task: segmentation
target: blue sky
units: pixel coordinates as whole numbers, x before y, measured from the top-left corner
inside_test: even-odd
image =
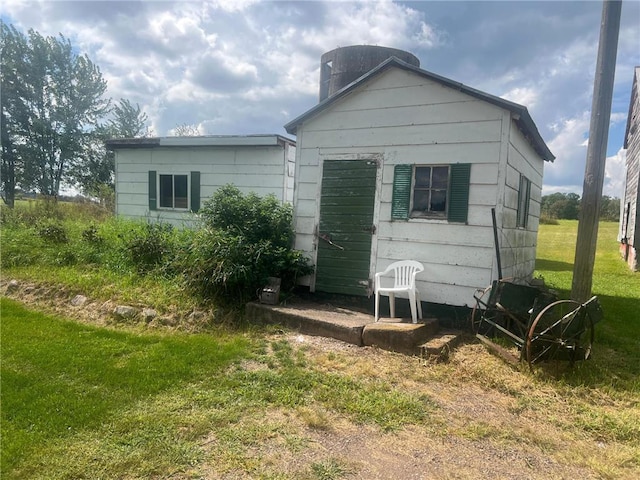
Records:
[[[112,99],[126,98],[141,105],[149,117],[155,135],[168,135],[179,124],[195,125],[201,134],[285,133],[282,126],[317,103],[320,54],[326,51],[351,44],[373,44],[409,50],[421,60],[421,68],[527,106],[541,133],[557,160],[546,165],[543,193],[575,192],[581,195],[602,4],[594,1],[566,2],[493,2],[291,1],[218,0],[191,2],[174,1],[132,2],[2,0],[0,11],[4,20],[25,31],[32,28],[44,35],[64,34],[102,69]],[[622,148],[634,66],[640,64],[640,1],[624,0],[623,4],[604,193],[620,197],[624,176],[624,154]]]

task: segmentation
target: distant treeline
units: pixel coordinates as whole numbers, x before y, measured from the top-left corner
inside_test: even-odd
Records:
[[[579,218],[581,198],[578,194],[572,193],[565,194],[561,193],[554,193],[554,194],[543,196],[541,203],[541,215],[551,219],[571,219],[576,220]],[[606,195],[602,197],[600,215],[600,220],[613,221],[618,221],[620,213],[620,199],[610,197]]]

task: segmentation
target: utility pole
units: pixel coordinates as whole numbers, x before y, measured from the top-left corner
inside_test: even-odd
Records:
[[[585,173],[574,265],[571,296],[574,301],[585,302],[591,295],[599,216],[605,170],[606,152],[610,119],[622,2],[621,0],[604,0],[603,5],[598,54],[597,59]]]

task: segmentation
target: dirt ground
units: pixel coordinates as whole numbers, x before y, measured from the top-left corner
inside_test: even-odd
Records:
[[[304,442],[296,448],[283,448],[283,437],[276,434],[249,448],[249,454],[260,460],[261,467],[251,474],[241,470],[221,472],[215,465],[204,466],[197,478],[226,479],[274,478],[421,479],[483,479],[638,478],[638,469],[613,468],[608,474],[602,464],[620,461],[619,445],[602,442],[566,429],[544,408],[527,408],[522,393],[527,391],[522,372],[515,372],[513,381],[504,383],[478,378],[478,358],[486,369],[504,371],[508,377],[510,366],[487,353],[484,347],[471,342],[458,348],[450,357],[448,364],[431,364],[418,358],[382,351],[373,347],[359,347],[331,339],[307,336],[287,331],[272,335],[273,340],[286,340],[320,369],[357,376],[366,375],[390,382],[398,389],[424,394],[436,402],[436,410],[432,421],[406,427],[394,432],[385,432],[376,426],[356,424],[347,417],[328,411],[311,412],[271,411],[247,422],[268,422],[292,428]],[[8,281],[2,281],[0,288],[4,294],[43,310],[97,325],[113,324],[114,302],[96,302],[89,300],[80,307],[70,306],[71,296],[65,290],[23,283],[7,292]],[[542,405],[547,397],[553,408],[563,403],[550,391],[535,392]],[[213,435],[202,447],[215,453],[216,443]],[[309,420],[309,414],[322,416],[321,426]],[[279,472],[280,476],[267,476],[265,472]],[[248,365],[244,368],[261,368]]]

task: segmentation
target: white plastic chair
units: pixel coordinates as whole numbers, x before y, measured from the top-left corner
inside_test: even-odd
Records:
[[[385,294],[389,296],[390,313],[391,318],[395,318],[395,293],[407,292],[409,298],[413,323],[417,323],[417,315],[421,320],[423,317],[420,296],[419,292],[416,287],[416,275],[424,270],[423,265],[417,261],[409,260],[395,262],[388,266],[386,270],[375,274],[375,321],[378,322],[379,318],[379,299],[381,294]],[[394,283],[393,287],[382,287],[380,278],[391,272],[394,274]]]

